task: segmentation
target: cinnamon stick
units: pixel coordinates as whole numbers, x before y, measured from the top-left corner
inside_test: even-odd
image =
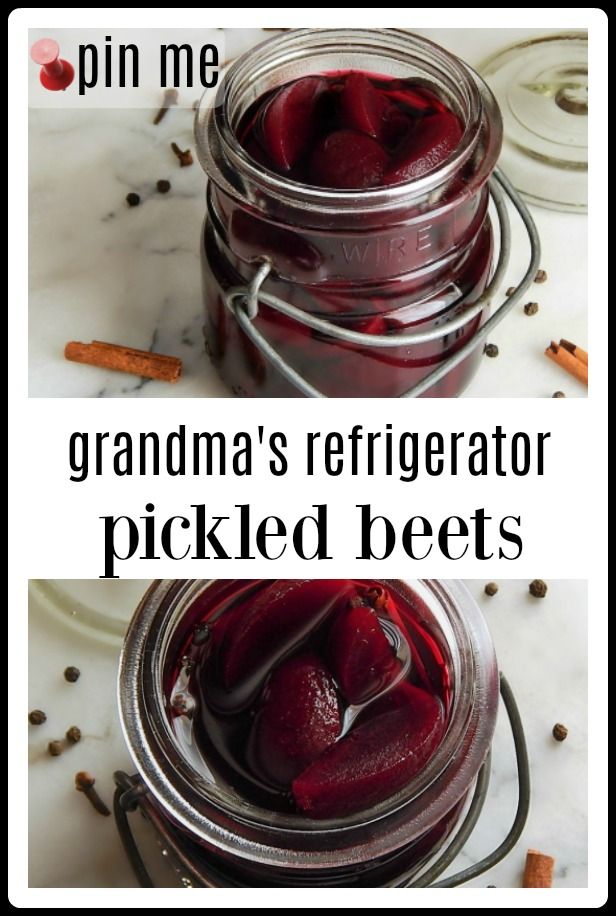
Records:
[[[529,849],[527,853],[523,881],[523,888],[548,888],[552,887],[554,865],[556,860],[550,856],[533,849]]]
[[[560,339],[559,345],[567,350],[571,353],[578,359],[586,365],[588,365],[588,353],[584,350],[573,343],[565,339]]]
[[[588,366],[582,360],[578,359],[566,348],[552,341],[549,346],[545,351],[545,355],[572,375],[584,384],[588,384]]]
[[[66,344],[64,354],[67,360],[128,373],[143,377],[174,383],[181,377],[182,361],[178,358],[100,341],[93,341],[89,344],[76,341],[71,341]]]

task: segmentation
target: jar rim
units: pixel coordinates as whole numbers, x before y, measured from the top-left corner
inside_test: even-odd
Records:
[[[471,595],[462,583],[451,580],[383,580],[387,587],[404,595],[405,588],[429,601],[428,610],[440,616],[439,625],[454,671],[454,703],[447,732],[428,765],[402,791],[376,806],[351,817],[328,821],[315,821],[296,815],[280,815],[232,798],[206,782],[184,757],[170,728],[162,684],[162,671],[169,643],[184,613],[216,580],[159,580],[150,587],[137,609],[129,627],[121,657],[118,685],[120,712],[125,737],[140,775],[169,816],[205,843],[233,855],[280,867],[330,868],[381,857],[429,831],[467,792],[488,752],[495,723],[498,701],[498,675],[493,647],[485,620]]]
[[[249,203],[255,194],[269,196],[316,213],[339,213],[341,207],[353,213],[415,207],[427,199],[432,204],[435,196],[472,157],[488,118],[491,126],[487,147],[476,166],[479,180],[483,181],[491,173],[499,153],[502,139],[502,124],[497,104],[490,90],[478,74],[456,56],[428,39],[403,29],[294,29],[269,39],[244,53],[230,64],[216,90],[204,93],[195,116],[195,133],[198,155],[205,172],[226,192]],[[315,52],[340,54],[341,40],[345,49],[385,56],[402,63],[418,63],[446,79],[459,107],[464,105],[464,132],[456,150],[442,165],[420,178],[389,186],[357,190],[327,189],[300,183],[266,169],[252,158],[239,143],[231,123],[230,110],[237,100],[238,93],[255,82],[255,70],[261,78],[281,63],[297,62]]]

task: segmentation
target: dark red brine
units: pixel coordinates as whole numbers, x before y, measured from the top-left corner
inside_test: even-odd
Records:
[[[366,335],[396,335],[443,329],[434,340],[385,348],[345,342],[309,328],[261,303],[255,325],[282,357],[314,387],[329,397],[398,397],[468,342],[487,315],[488,309],[455,331],[447,332],[447,324],[478,299],[488,283],[493,259],[493,237],[488,213],[488,180],[500,148],[502,124],[494,100],[477,76],[435,45],[411,36],[443,74],[433,81],[421,74],[404,77],[357,70],[310,73],[260,92],[231,112],[232,92],[207,120],[207,134],[197,132],[201,156],[210,177],[202,259],[207,348],[224,381],[240,396],[298,396],[299,392],[246,336],[225,303],[226,290],[248,285],[264,258],[272,267],[262,289],[306,313]],[[426,396],[459,396],[473,375],[480,356],[480,347],[426,392]],[[228,74],[229,86],[249,75],[250,52]]]
[[[446,731],[450,702],[450,674],[441,649],[424,624],[421,599],[395,596],[377,582],[346,580],[273,580],[257,582],[238,581],[222,603],[191,608],[191,632],[179,648],[175,665],[168,672],[166,687],[169,715],[178,740],[197,749],[208,777],[226,784],[252,804],[313,819],[344,818],[383,803],[407,787],[428,764]]]

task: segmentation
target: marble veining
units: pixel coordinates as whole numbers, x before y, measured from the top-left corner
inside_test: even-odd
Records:
[[[120,730],[116,705],[115,688],[118,648],[103,645],[50,614],[38,599],[32,598],[30,612],[29,663],[29,708],[44,708],[49,718],[43,727],[29,726],[30,778],[29,805],[29,851],[30,885],[41,887],[54,886],[124,887],[136,885],[111,819],[100,818],[73,789],[74,772],[83,768],[92,771],[108,804],[113,794],[112,772],[118,768],[133,770]],[[493,599],[483,595],[484,581],[466,582],[485,615],[494,638],[499,664],[514,689],[524,723],[531,761],[533,788],[531,813],[520,843],[504,861],[471,884],[475,886],[520,887],[526,850],[533,847],[556,857],[554,887],[585,887],[587,883],[587,583],[580,581],[550,581],[546,599],[531,599],[526,580],[503,581]],[[476,829],[448,873],[457,871],[477,861],[501,842],[513,820],[517,797],[513,748],[505,713],[501,706],[493,747],[491,782],[487,801]],[[128,618],[146,581],[65,582],[74,600],[91,603],[99,611],[110,607],[114,617]],[[61,736],[74,723],[83,730],[84,740],[55,759],[44,752],[48,741]],[[176,886],[161,857],[153,851],[159,879],[166,886]],[[71,663],[83,671],[75,685],[65,683],[61,671]],[[550,731],[558,720],[570,729],[564,743],[555,742]],[[146,831],[143,841],[153,843]]]
[[[151,110],[30,110],[30,155],[29,392],[35,397],[231,397],[231,392],[222,384],[203,350],[199,255],[199,240],[204,211],[205,178],[196,158],[192,167],[181,168],[170,148],[171,141],[194,150],[191,108],[171,109],[159,126],[153,126]],[[544,246],[543,264],[550,277],[548,284],[533,287],[528,296],[541,304],[537,316],[525,317],[521,305],[496,331],[492,339],[501,349],[498,359],[486,359],[465,394],[480,397],[507,396],[548,397],[558,388],[571,397],[585,396],[587,389],[542,356],[550,339],[564,337],[586,346],[586,217],[533,208]],[[184,375],[176,385],[138,380],[126,375],[67,362],[63,357],[64,344],[71,339],[86,341],[99,339],[178,356],[184,361]],[[422,30],[430,37],[476,64],[491,51],[517,38],[510,31],[484,30],[480,37],[474,30]],[[226,58],[231,58],[266,37],[261,29],[226,29]],[[528,253],[520,226],[515,222],[513,256],[504,289],[520,276]],[[155,183],[160,178],[171,180],[172,189],[167,195],[156,192]],[[130,209],[124,199],[131,190],[141,195],[141,206]],[[29,78],[38,78],[32,66]]]

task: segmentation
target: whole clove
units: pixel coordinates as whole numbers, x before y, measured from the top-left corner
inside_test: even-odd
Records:
[[[166,115],[170,107],[178,104],[179,96],[177,89],[167,89],[164,93],[162,105],[155,116],[153,122],[156,126],[160,123]]]
[[[176,142],[171,142],[171,148],[174,153],[177,157],[179,161],[181,167],[185,167],[193,164],[193,159],[191,150],[189,149],[182,151]]]
[[[95,783],[95,779],[93,775],[84,771],[76,773],[75,780],[75,786],[76,790],[83,793],[90,802],[95,810],[100,814],[104,816],[109,816],[111,812],[107,806],[103,801],[94,787]]]

